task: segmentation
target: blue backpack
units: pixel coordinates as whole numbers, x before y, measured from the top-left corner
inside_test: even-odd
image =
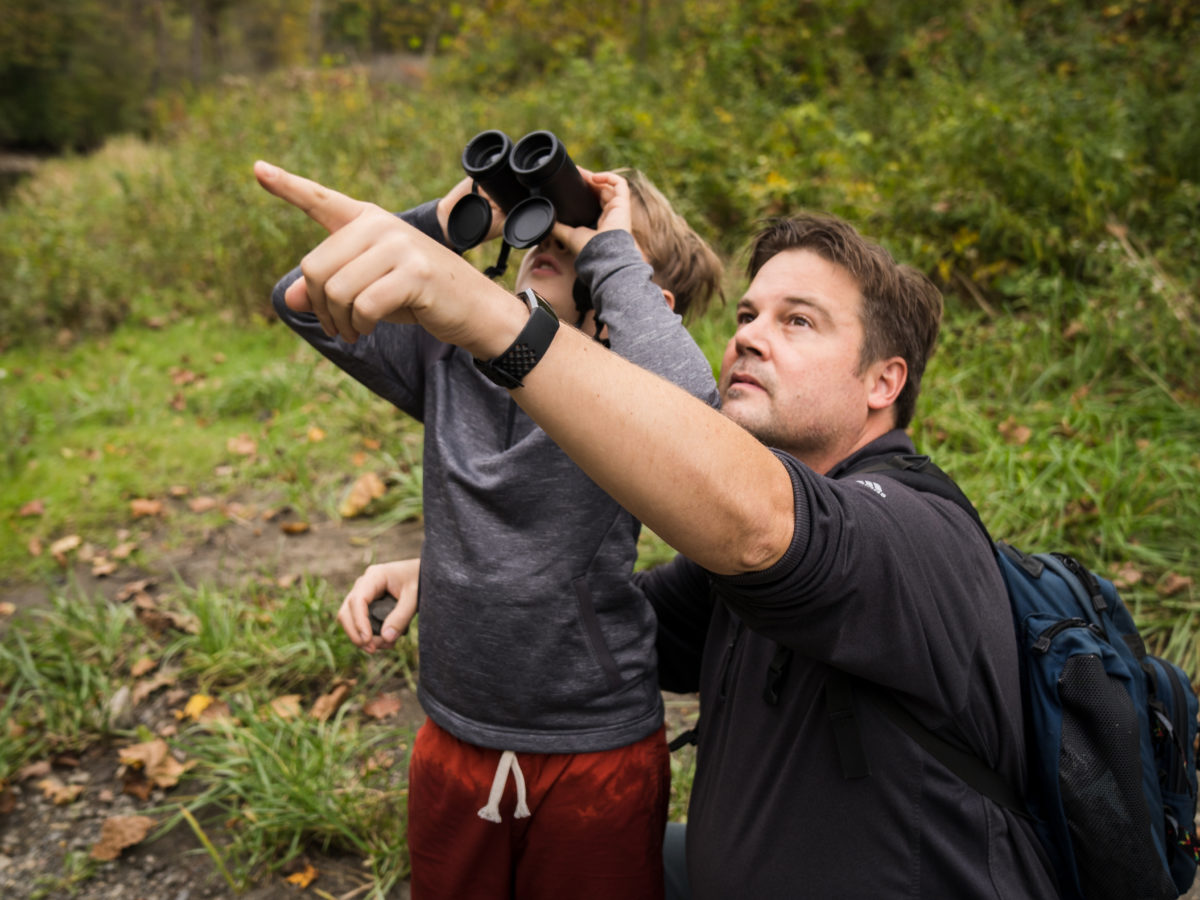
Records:
[[[1197,697],[1185,673],[1172,663],[1148,653],[1132,618],[1111,582],[1094,574],[1070,556],[1057,553],[1027,555],[1003,542],[993,544],[1011,604],[1018,644],[1029,775],[1028,789],[1023,797],[983,761],[924,728],[888,692],[868,692],[895,723],[969,785],[1012,811],[1031,818],[1055,866],[1065,900],[1128,900],[1132,898],[1174,898],[1188,890],[1195,876],[1200,847],[1195,836]],[[945,497],[965,508],[987,534],[972,504],[950,478],[924,456],[894,456],[853,472],[884,472],[912,488]]]

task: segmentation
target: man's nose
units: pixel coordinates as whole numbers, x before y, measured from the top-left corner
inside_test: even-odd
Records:
[[[552,234],[548,234],[538,245],[537,250],[545,252],[552,251],[562,253],[566,251],[566,246],[562,241]]]
[[[748,322],[740,325],[735,332],[734,337],[735,346],[739,355],[748,353],[763,357],[769,356],[769,329],[768,324],[763,317],[758,317]]]

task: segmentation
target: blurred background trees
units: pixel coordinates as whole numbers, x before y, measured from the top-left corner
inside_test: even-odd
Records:
[[[56,151],[92,149],[109,133],[144,130],[149,124],[147,100],[168,89],[199,89],[224,75],[259,73],[287,66],[361,60],[394,53],[427,54],[456,31],[464,15],[463,6],[438,0],[170,0],[7,0],[0,21],[0,147]]]

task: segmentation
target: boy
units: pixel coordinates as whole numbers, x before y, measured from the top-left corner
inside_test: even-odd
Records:
[[[284,299],[299,269],[276,286],[274,304],[284,320],[345,371],[425,424],[424,479],[425,542],[419,569],[421,606],[419,698],[429,717],[416,738],[410,769],[409,834],[413,897],[661,897],[663,888],[661,851],[670,776],[655,662],[653,613],[631,581],[639,524],[583,474],[516,405],[509,393],[477,372],[470,354],[434,339],[417,326],[380,323],[369,335],[332,338],[313,315],[293,312]],[[584,173],[602,200],[598,229],[561,227],[525,255],[515,287],[535,289],[567,324],[580,320],[574,299],[577,279],[595,307],[579,324],[621,355],[715,404],[711,368],[682,325],[680,313],[700,310],[719,288],[721,269],[716,256],[640,174]],[[338,617],[352,641],[369,652],[392,645],[416,608],[417,560],[369,568],[348,595]],[[464,181],[444,198],[403,214],[404,220],[444,244],[447,211],[470,184]],[[388,589],[400,600],[378,637],[372,636],[365,607]]]

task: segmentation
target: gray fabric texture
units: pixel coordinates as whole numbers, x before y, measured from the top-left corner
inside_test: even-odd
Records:
[[[421,570],[419,629],[419,699],[428,715],[451,734],[476,745],[525,752],[590,752],[626,746],[660,727],[664,711],[656,675],[654,613],[631,579],[640,524],[602,491],[521,411],[508,393],[479,374],[465,350],[438,342],[418,326],[383,323],[353,344],[325,336],[313,315],[293,313],[283,302],[283,291],[299,274],[298,268],[278,283],[272,299],[281,318],[334,363],[425,425],[423,460],[425,538]],[[717,397],[711,366],[666,302],[628,232],[597,234],[579,256],[575,265],[608,329],[612,350],[715,405]],[[444,244],[432,201],[401,217]]]

